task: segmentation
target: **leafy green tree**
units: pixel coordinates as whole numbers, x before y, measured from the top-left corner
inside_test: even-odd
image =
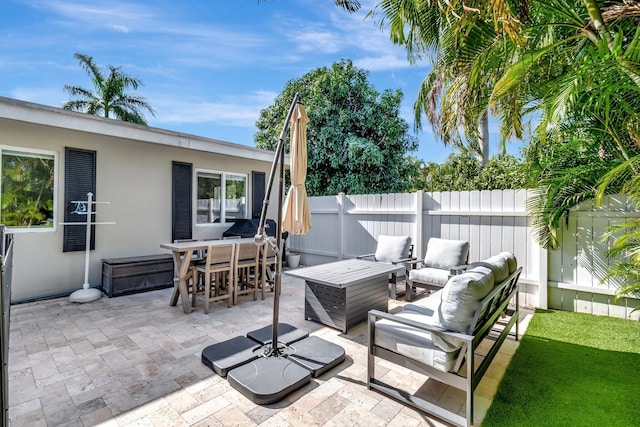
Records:
[[[422,190],[426,188],[426,180],[427,174],[424,172],[428,165],[426,162],[411,155],[405,157],[408,165],[407,170],[408,175],[407,176],[408,186],[407,190],[411,192]]]
[[[527,11],[526,2],[521,2],[522,6],[516,15],[507,4],[500,2],[447,0],[382,0],[368,15],[375,17],[381,26],[388,24],[392,42],[405,47],[410,61],[414,62],[427,57],[433,67],[422,83],[414,106],[416,127],[421,127],[421,119],[423,112],[430,122],[435,134],[445,143],[469,150],[479,158],[484,166],[489,159],[489,103],[492,87],[499,78],[513,53],[514,43],[520,43],[522,38],[519,32],[520,21],[526,19]],[[513,93],[512,102],[517,101],[517,94]],[[523,138],[519,128],[516,137]]]
[[[5,152],[2,156],[2,175],[0,181],[2,185],[2,196],[0,216],[1,222],[10,227],[53,227],[54,209],[54,159],[46,156],[40,157],[24,153],[17,153]]]
[[[602,182],[608,181],[607,192],[623,191],[622,181],[614,177],[616,171],[622,171],[638,153],[640,100],[640,48],[639,18],[628,3],[614,2],[605,7],[596,2],[570,2],[551,0],[546,8],[532,8],[531,26],[525,30],[529,43],[520,53],[520,59],[510,66],[495,86],[492,96],[496,99],[513,91],[525,91],[530,99],[535,100],[528,108],[513,109],[509,112],[516,122],[534,110],[539,120],[532,139],[532,148],[535,153],[533,165],[537,167],[539,184],[537,195],[530,202],[529,209],[535,218],[534,225],[539,242],[546,247],[555,248],[559,244],[555,236],[571,207],[584,200],[593,198]]]
[[[130,89],[135,90],[144,83],[139,79],[125,74],[120,68],[110,65],[106,66],[108,71],[106,76],[94,62],[92,57],[76,52],[73,56],[78,60],[80,65],[87,73],[91,77],[95,92],[78,86],[65,85],[64,90],[69,93],[71,99],[61,106],[66,110],[79,111],[94,115],[102,115],[108,118],[112,115],[119,120],[146,125],[146,121],[143,114],[145,110],[154,115],[154,111],[144,98],[126,93]]]
[[[477,189],[475,180],[480,172],[481,166],[475,157],[467,153],[451,154],[442,164],[433,163],[429,163],[425,171],[426,177],[426,183],[425,190],[430,192],[435,191],[468,191]]]
[[[430,162],[422,168],[423,178],[423,189],[427,191],[456,191],[522,189],[531,187],[530,178],[530,171],[528,165],[520,161],[513,156],[504,154],[493,156],[484,167],[472,153],[463,152],[451,155],[441,164]]]
[[[337,194],[341,192],[352,194],[367,194],[406,191],[410,186],[408,178],[412,163],[405,158],[406,153],[417,149],[417,141],[409,133],[409,126],[399,115],[402,92],[386,90],[380,93],[367,81],[367,72],[354,66],[350,60],[341,60],[329,68],[323,67],[313,70],[299,78],[289,81],[273,105],[262,111],[256,124],[258,131],[255,136],[256,147],[274,150],[289,107],[296,91],[305,105],[309,119],[307,129],[308,159],[307,190],[309,194],[315,196]]]
[[[511,189],[528,189],[535,185],[531,180],[531,169],[527,163],[519,160],[515,157],[507,154],[499,154],[490,158],[486,165],[481,169],[479,174],[476,179],[478,190],[491,190],[498,189],[502,190]]]
[[[593,0],[571,2],[552,0],[532,15],[532,25],[527,31],[529,44],[518,61],[511,65],[494,89],[494,97],[526,87],[531,98],[536,100],[535,110],[540,118],[534,137],[536,149],[543,154],[540,158],[538,195],[531,202],[529,209],[534,215],[534,225],[540,242],[547,247],[558,247],[556,231],[566,219],[570,208],[583,200],[595,198],[598,204],[606,193],[628,194],[636,204],[640,204],[640,4],[635,1],[615,1],[604,3]],[[607,254],[612,257],[627,255],[622,260],[614,262],[608,272],[608,277],[616,276],[625,280],[627,284],[617,291],[617,296],[637,294],[640,290],[640,244],[638,238],[640,223],[633,219],[611,227],[610,236],[614,237],[613,244]],[[529,112],[517,108],[512,113],[516,120]]]

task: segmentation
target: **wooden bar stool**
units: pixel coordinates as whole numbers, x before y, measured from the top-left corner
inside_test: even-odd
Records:
[[[232,307],[235,284],[235,265],[236,245],[232,243],[222,245],[208,246],[206,259],[205,263],[196,266],[197,273],[204,275],[204,295],[205,313],[208,313],[210,303],[227,299],[228,301],[228,307]]]
[[[236,244],[236,280],[234,300],[234,305],[239,303],[238,297],[241,295],[253,294],[253,300],[257,300],[257,292],[259,285],[259,253],[260,247],[251,241],[250,243]]]

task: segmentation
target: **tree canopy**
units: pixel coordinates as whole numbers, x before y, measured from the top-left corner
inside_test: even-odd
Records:
[[[409,171],[412,164],[406,157],[406,153],[417,150],[417,139],[410,134],[407,122],[398,115],[403,94],[400,90],[378,92],[368,81],[368,72],[354,66],[349,59],[332,64],[331,68],[323,67],[311,71],[299,78],[288,81],[273,105],[261,111],[260,117],[256,123],[258,130],[254,138],[257,148],[274,150],[291,102],[297,91],[306,108],[309,119],[307,130],[308,156],[307,191],[310,196],[331,195],[340,193],[361,194],[400,192],[409,189]]]
[[[92,57],[81,53],[75,53],[74,57],[78,60],[80,65],[86,72],[91,77],[95,92],[78,86],[65,85],[64,89],[72,98],[61,106],[67,110],[84,112],[93,115],[101,115],[108,118],[112,115],[119,120],[146,125],[146,121],[143,114],[145,110],[154,115],[154,111],[143,97],[132,95],[126,92],[130,89],[136,90],[143,85],[142,81],[123,72],[120,68],[110,65],[106,66],[108,72],[106,76],[94,62]]]

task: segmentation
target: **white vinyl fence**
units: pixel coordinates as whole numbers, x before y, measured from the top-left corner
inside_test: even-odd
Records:
[[[598,209],[591,203],[585,203],[571,210],[566,227],[561,229],[559,249],[547,251],[539,246],[534,239],[525,206],[528,195],[526,190],[492,190],[494,191],[427,192],[373,195],[344,195],[309,198],[313,228],[305,235],[290,235],[287,244],[290,251],[300,252],[302,265],[313,265],[374,252],[378,235],[410,235],[414,244],[414,255],[423,257],[429,237],[438,237],[470,241],[470,262],[481,260],[503,251],[513,251],[523,269],[520,281],[520,301],[522,305],[544,308],[553,308],[621,317],[627,317],[633,308],[640,305],[640,299],[622,298],[614,302],[615,289],[620,285],[611,279],[602,281],[610,261],[603,253],[612,242],[601,240],[608,225],[639,214],[623,196],[608,197]]]

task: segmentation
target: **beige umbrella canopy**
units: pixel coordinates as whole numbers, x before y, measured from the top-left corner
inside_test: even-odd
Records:
[[[307,171],[307,150],[306,127],[309,120],[304,107],[301,103],[297,103],[290,121],[291,130],[290,153],[290,165],[291,185],[284,204],[284,210],[282,222],[282,226],[283,230],[295,234],[304,234],[311,229],[311,217],[308,204],[305,182]]]

